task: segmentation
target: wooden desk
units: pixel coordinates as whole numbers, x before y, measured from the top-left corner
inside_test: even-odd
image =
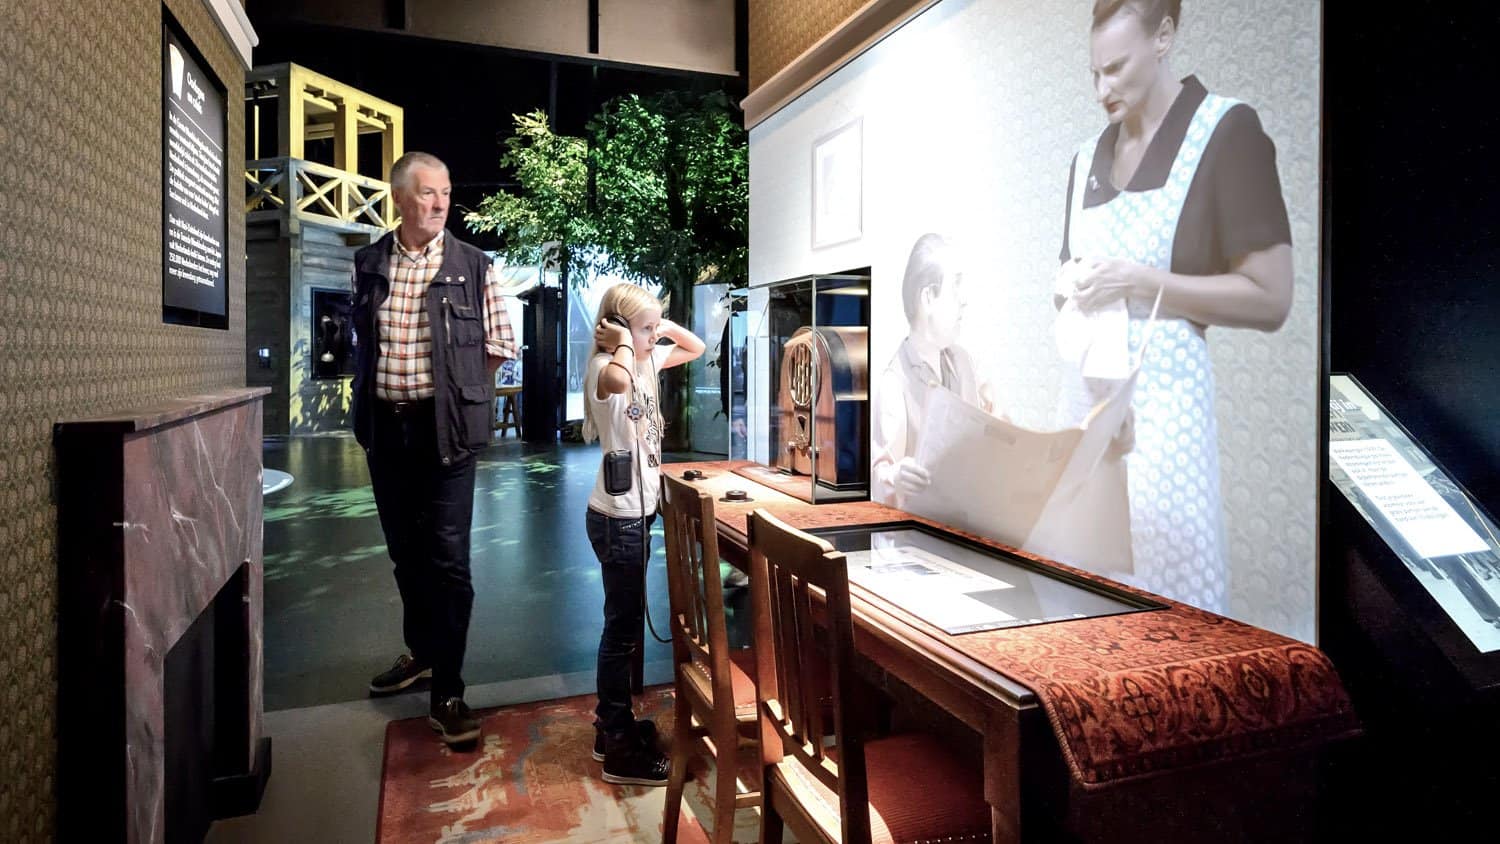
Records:
[[[1047,699],[1021,679],[1035,666],[1033,643],[1057,637],[1063,627],[1103,629],[1120,622],[1092,619],[954,636],[935,627],[852,583],[857,650],[982,736],[985,796],[992,809],[993,841],[1016,842],[1059,833],[1086,838],[1153,841],[1224,837],[1225,830],[1236,830],[1248,840],[1312,838],[1316,830],[1274,827],[1277,818],[1313,823],[1317,814],[1309,807],[1299,814],[1296,804],[1316,795],[1316,765],[1305,764],[1325,742],[1353,735],[1335,699],[1332,717],[1310,720],[1307,739],[1292,743],[1277,723],[1269,722],[1259,750],[1216,758],[1211,746],[1189,763],[1156,760],[1153,772],[1127,773],[1122,765],[1112,780],[1088,781],[1097,771],[1088,768],[1080,778],[1077,743],[1060,742],[1057,732],[1073,726],[1047,710]],[[747,515],[760,506],[798,529],[914,521],[950,530],[939,524],[877,503],[811,505],[731,472],[740,462],[667,464],[663,469],[678,476],[693,467],[707,474],[695,484],[714,494],[720,556],[743,569],[748,558]],[[1168,607],[1134,616],[1153,615],[1169,635],[1172,623],[1216,627],[1218,651],[1235,652],[1234,636],[1243,635],[1245,652],[1258,653],[1283,640],[1293,652],[1313,651],[1307,672],[1318,674],[1316,649],[1151,595]],[[1125,690],[1106,703],[1125,711],[1152,708],[1151,691]],[[722,496],[729,488],[748,491],[751,502],[726,502]],[[1060,664],[1080,655],[1063,650],[1053,655]],[[1209,645],[1201,646],[1205,662],[1220,658]],[[1138,816],[1142,804],[1154,809],[1148,824]],[[1080,669],[1077,682],[1096,681]],[[1014,552],[1001,544],[969,536],[986,544]],[[1057,684],[1047,683],[1048,692],[1057,700]],[[1275,831],[1254,827],[1271,821]],[[1297,745],[1278,749],[1273,740]],[[1348,701],[1338,686],[1333,696]],[[1160,710],[1141,716],[1146,723]]]

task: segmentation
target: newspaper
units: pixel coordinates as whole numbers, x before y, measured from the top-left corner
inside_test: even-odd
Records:
[[[924,427],[916,458],[934,481],[925,491],[905,497],[905,510],[1019,547],[1039,518],[1083,432],[1080,428],[1048,433],[1030,430],[984,412],[948,389],[930,389],[923,417]]]
[[[1011,584],[950,561],[914,545],[902,544],[846,553],[850,580],[936,626],[951,632],[999,627],[1015,621],[1016,617],[969,595],[1013,588]]]
[[[1057,560],[1100,573],[1120,574],[1133,571],[1126,472],[1122,455],[1109,453],[1110,443],[1127,419],[1135,376],[1094,409],[1083,427],[1047,432],[1028,429],[982,411],[949,390],[930,389],[924,413],[925,425],[916,458],[934,480],[926,490],[905,497],[902,509]]]

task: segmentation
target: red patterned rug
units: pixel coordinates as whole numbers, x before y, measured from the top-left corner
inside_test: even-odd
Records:
[[[589,695],[482,711],[482,737],[474,750],[451,752],[428,726],[424,717],[392,722],[387,728],[376,844],[476,844],[480,842],[599,844],[606,842],[660,842],[666,789],[611,785],[601,779],[601,764],[592,759],[594,696]],[[712,771],[700,760],[690,770],[678,840],[684,844],[707,842],[703,824],[712,825]],[[637,715],[655,720],[662,734],[670,737],[673,718],[671,688],[651,687],[637,703]],[[747,809],[736,813],[735,842],[757,841],[759,814]]]

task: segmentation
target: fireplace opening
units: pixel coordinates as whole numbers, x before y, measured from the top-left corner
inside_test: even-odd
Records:
[[[244,768],[248,742],[248,646],[246,608],[247,568],[242,565],[166,655],[164,668],[165,844],[197,844],[203,840],[213,820],[228,813],[216,781]]]

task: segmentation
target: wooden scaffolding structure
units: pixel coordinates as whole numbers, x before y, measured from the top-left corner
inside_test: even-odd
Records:
[[[403,152],[403,108],[296,64],[284,63],[254,69],[245,75],[251,150],[245,169],[247,213],[251,222],[258,216],[288,214],[353,228],[389,229],[398,222],[389,184],[391,167]],[[378,133],[381,138],[380,177],[360,176],[359,137]],[[273,156],[261,157],[262,118],[274,115],[278,148]],[[308,160],[305,154],[308,141],[333,139],[332,164]]]

